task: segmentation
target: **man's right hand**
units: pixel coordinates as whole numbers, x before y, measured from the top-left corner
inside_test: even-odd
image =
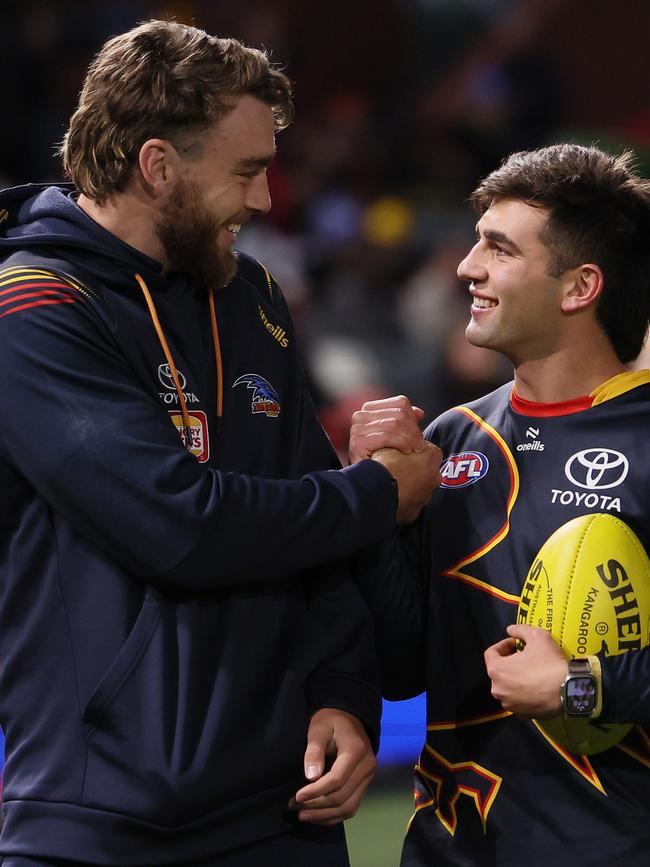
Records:
[[[398,489],[398,502],[397,519],[398,523],[410,523],[414,521],[423,507],[429,502],[433,490],[439,486],[441,479],[439,469],[442,457],[442,451],[434,444],[424,441],[422,451],[406,454],[391,448],[383,448],[374,452],[370,458],[381,463],[396,478]]]
[[[379,448],[389,448],[398,449],[406,454],[422,451],[424,443],[419,425],[424,416],[423,410],[412,405],[408,397],[400,396],[365,402],[362,407],[352,415],[349,445],[349,456],[351,464],[370,457]]]

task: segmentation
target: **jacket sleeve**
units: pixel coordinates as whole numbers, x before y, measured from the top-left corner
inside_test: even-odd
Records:
[[[410,699],[426,690],[426,661],[431,664],[432,642],[429,606],[431,597],[431,551],[433,531],[437,526],[438,517],[431,504],[423,509],[415,522],[396,531],[391,538],[369,547],[358,553],[353,559],[358,586],[374,620],[375,640],[381,673],[382,693],[389,700]],[[425,439],[435,443],[440,439],[436,421],[425,430]]]
[[[425,615],[426,595],[420,572],[419,539],[421,530],[419,521],[386,541],[367,548],[354,557],[355,571],[359,588],[373,618],[376,644],[381,676],[382,693],[388,700],[403,700],[417,695],[425,690]]]
[[[633,650],[614,656],[605,656],[599,653],[603,682],[603,705],[599,721],[611,723],[650,723],[650,646],[639,650]]]
[[[355,550],[390,534],[394,527],[397,496],[395,482],[385,469],[371,460],[346,469],[309,472],[298,480],[271,480],[204,468],[183,448],[173,427],[163,421],[157,400],[138,379],[90,302],[35,307],[0,318],[0,368],[3,372],[0,457],[20,473],[55,511],[136,578],[155,585],[212,589],[294,575],[326,560],[345,558]],[[250,545],[250,539],[263,540],[263,544]]]
[[[307,684],[307,698],[310,714],[323,707],[338,708],[354,715],[364,724],[374,750],[378,751],[381,710],[381,699],[372,625],[370,615],[351,577],[348,565],[342,562],[315,569],[305,586],[311,619],[327,648],[322,662],[312,673]]]

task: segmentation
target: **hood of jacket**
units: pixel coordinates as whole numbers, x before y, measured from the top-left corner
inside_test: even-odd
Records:
[[[116,236],[103,228],[83,211],[76,202],[78,194],[72,185],[55,186],[34,184],[20,186],[0,191],[0,258],[8,258],[14,250],[30,250],[39,255],[73,261],[78,264],[89,278],[96,276],[100,279],[110,272],[112,281],[134,292],[134,274],[139,273],[151,288],[159,291],[170,290],[178,281],[187,289],[187,280],[181,275],[163,275],[162,264],[122,241]]]

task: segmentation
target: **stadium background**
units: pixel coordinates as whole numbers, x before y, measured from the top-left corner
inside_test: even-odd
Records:
[[[510,152],[566,139],[637,151],[643,171],[650,171],[650,3],[646,0],[381,0],[174,0],[0,0],[0,101],[3,133],[0,137],[0,186],[61,179],[53,144],[60,141],[89,60],[106,38],[150,17],[171,17],[269,49],[295,83],[297,121],[279,137],[279,155],[269,174],[274,207],[270,215],[247,226],[238,246],[263,260],[281,284],[292,307],[320,415],[343,459],[350,413],[367,399],[405,392],[431,416],[450,405],[475,397],[509,378],[509,368],[493,354],[470,347],[462,340],[469,300],[454,271],[472,239],[474,219],[464,200],[478,180]],[[385,705],[379,774],[357,817],[347,824],[353,867],[395,867],[410,806],[410,768],[421,746],[425,706],[422,699]]]

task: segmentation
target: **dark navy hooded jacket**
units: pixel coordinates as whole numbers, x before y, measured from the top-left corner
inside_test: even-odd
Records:
[[[226,849],[287,830],[286,801],[304,782],[302,765],[309,715],[322,706],[340,707],[360,717],[376,741],[379,706],[368,615],[348,575],[345,557],[393,531],[396,487],[386,470],[370,460],[340,471],[305,389],[290,318],[278,288],[258,262],[241,256],[237,277],[216,298],[224,383],[224,410],[220,434],[216,429],[216,366],[207,299],[180,275],[163,276],[160,266],[102,229],[82,212],[67,189],[28,186],[0,195],[0,628],[0,721],[6,736],[4,795],[6,818],[0,852],[135,867],[211,857]],[[185,448],[176,426],[180,412],[168,365],[134,274],[138,273],[149,287],[180,378],[191,419],[193,455]]]

